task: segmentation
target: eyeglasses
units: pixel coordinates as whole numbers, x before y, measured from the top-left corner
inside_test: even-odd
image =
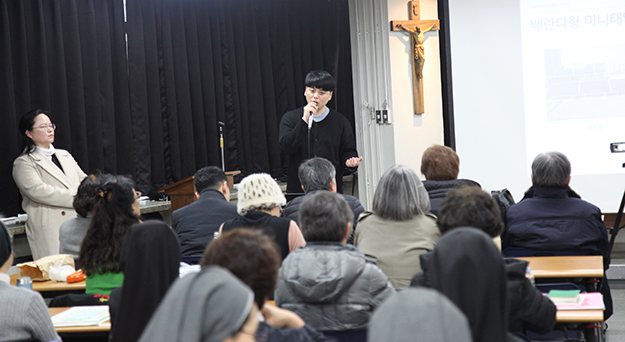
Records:
[[[52,129],[54,131],[56,129],[56,125],[51,123],[52,124],[47,124],[41,125],[37,127],[32,128],[35,129],[42,129],[46,131],[50,129]]]
[[[143,194],[139,191],[135,191],[135,199],[139,199],[142,195]]]

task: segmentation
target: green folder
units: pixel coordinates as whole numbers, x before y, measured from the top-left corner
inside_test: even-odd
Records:
[[[577,290],[552,290],[554,289],[550,290],[547,296],[551,298],[557,297],[558,298],[573,298],[577,296],[578,296],[581,291],[579,289]]]

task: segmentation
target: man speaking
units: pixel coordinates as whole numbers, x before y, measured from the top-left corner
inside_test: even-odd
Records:
[[[307,101],[307,106],[285,113],[281,120],[279,134],[280,148],[288,155],[287,184],[287,193],[303,193],[298,176],[298,168],[302,161],[315,157],[322,157],[327,159],[335,166],[336,174],[337,192],[343,193],[343,168],[347,167],[353,171],[357,168],[362,160],[358,155],[350,123],[342,114],[325,106],[331,99],[336,83],[333,77],[327,71],[311,71],[306,77],[304,95]]]

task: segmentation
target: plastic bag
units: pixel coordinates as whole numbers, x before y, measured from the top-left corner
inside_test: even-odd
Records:
[[[58,261],[53,265],[51,266],[49,271],[50,279],[56,281],[61,282],[66,282],[67,280],[67,276],[75,272],[75,268],[69,265],[63,265],[62,261]]]

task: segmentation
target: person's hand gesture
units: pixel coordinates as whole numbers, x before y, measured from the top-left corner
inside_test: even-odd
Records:
[[[358,167],[362,161],[364,159],[361,157],[352,157],[346,161],[345,165],[350,168]]]

